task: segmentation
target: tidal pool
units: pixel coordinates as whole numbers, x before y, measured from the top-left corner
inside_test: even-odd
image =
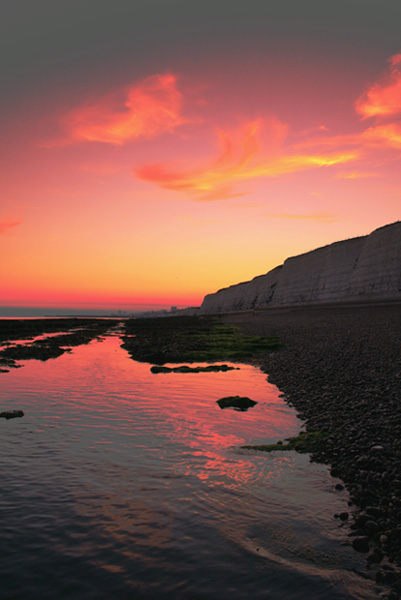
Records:
[[[332,514],[348,510],[346,493],[333,490],[336,483],[325,466],[309,463],[309,456],[288,452],[265,454],[238,448],[242,445],[274,442],[298,433],[303,425],[260,370],[247,364],[228,372],[151,374],[149,364],[135,363],[121,347],[117,335],[112,335],[46,362],[26,361],[23,368],[0,375],[1,409],[23,409],[25,417],[1,422],[0,476],[1,480],[0,515],[2,524],[0,573],[3,600],[106,599],[200,599],[343,600],[376,598],[374,584],[357,573],[364,570],[365,560],[343,542],[347,537],[346,524],[341,529]],[[217,399],[236,395],[249,397],[258,403],[244,412],[220,408]]]

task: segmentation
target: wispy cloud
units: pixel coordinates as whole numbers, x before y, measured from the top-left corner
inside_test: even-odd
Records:
[[[190,121],[182,115],[183,95],[177,88],[177,77],[172,74],[151,76],[136,84],[105,97],[100,98],[91,105],[78,107],[66,115],[61,121],[70,140],[81,141],[102,142],[117,145],[121,145],[127,142],[141,137],[146,138],[152,138],[167,132],[172,132],[179,126]]]
[[[379,177],[381,176],[379,173],[370,171],[362,171],[354,170],[352,171],[346,171],[340,172],[335,175],[336,179],[359,179]]]
[[[240,185],[262,178],[272,178],[322,167],[355,164],[352,170],[334,175],[339,178],[356,179],[376,176],[377,153],[382,152],[381,157],[388,156],[388,150],[401,150],[401,124],[395,116],[401,114],[401,53],[390,57],[389,68],[381,80],[373,84],[355,103],[356,114],[364,118],[375,117],[382,120],[364,128],[359,118],[354,130],[347,133],[337,134],[321,124],[299,132],[289,130],[289,126],[275,117],[244,121],[237,129],[215,129],[219,152],[200,161],[185,160],[172,162],[168,160],[136,166],[133,170],[135,177],[164,189],[184,193],[198,200],[213,200],[240,197],[248,194],[249,190],[241,189]],[[109,96],[100,98],[90,105],[77,107],[61,120],[67,135],[60,144],[76,142],[101,142],[118,146],[142,139],[154,139],[166,133],[177,135],[179,126],[203,122],[200,118],[188,118],[183,107],[188,105],[189,98],[179,90],[176,75],[169,73],[151,76]],[[99,175],[109,175],[116,173],[114,165],[96,165],[86,162],[80,169]],[[213,121],[204,120],[205,127],[213,127]],[[194,135],[191,131],[190,143],[194,144]]]
[[[329,136],[314,136],[297,143],[294,147],[298,149],[317,148],[324,151],[347,147],[352,147],[361,149],[378,148],[401,148],[401,125],[396,122],[370,127],[358,133],[354,133]]]
[[[361,134],[361,140],[368,144],[385,147],[396,149],[401,149],[401,125],[398,123],[390,123],[383,125],[369,128]]]
[[[0,221],[0,234],[4,234],[10,230],[11,229],[20,225],[21,225],[22,221]]]
[[[375,83],[363,94],[358,98],[355,104],[356,112],[364,118],[375,117],[387,117],[396,115],[401,113],[401,53],[392,56],[389,60],[390,66],[381,81]]]
[[[135,170],[135,175],[140,179],[151,182],[165,189],[190,193],[200,200],[207,200],[229,198],[240,195],[233,192],[233,185],[238,182],[265,177],[273,177],[314,168],[344,163],[354,160],[357,156],[356,151],[305,154],[284,152],[281,147],[288,130],[287,126],[276,119],[266,122],[260,119],[243,125],[238,132],[230,133],[219,131],[219,138],[221,151],[217,158],[195,169],[175,168],[168,163],[149,164]],[[267,129],[269,143],[263,150],[259,139],[259,135],[263,126]]]

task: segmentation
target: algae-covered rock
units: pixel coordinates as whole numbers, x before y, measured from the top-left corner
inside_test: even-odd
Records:
[[[8,410],[10,411],[6,411],[0,412],[0,417],[3,418],[8,419],[6,420],[13,418],[20,417],[24,416],[24,412],[21,410]]]
[[[243,362],[253,362],[270,352],[278,349],[282,345],[276,337],[264,337],[252,335],[244,335],[238,328],[221,322],[220,318],[210,317],[180,316],[179,318],[171,316],[162,318],[146,318],[130,319],[124,323],[125,331],[123,339],[123,346],[134,360],[150,363],[154,365],[164,365],[168,363],[214,363],[218,361]]]
[[[249,408],[255,406],[258,402],[254,401],[247,397],[233,396],[225,397],[218,400],[217,401],[221,409],[228,408],[232,408],[238,411],[245,411]]]
[[[192,367],[185,365],[174,367],[157,366],[157,365],[151,367],[150,371],[155,374],[162,373],[189,373],[212,372],[225,372],[231,370],[238,369],[238,367],[234,367],[225,364],[221,365],[212,365]]]
[[[170,368],[161,366],[152,366],[150,369],[151,372],[156,374],[159,373],[168,373],[172,372]]]

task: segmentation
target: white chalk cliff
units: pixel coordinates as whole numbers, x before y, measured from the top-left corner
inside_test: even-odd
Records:
[[[213,314],[226,312],[252,310],[278,306],[332,302],[357,301],[401,300],[401,221],[377,229],[369,235],[338,242],[288,259],[281,265],[264,275],[259,276],[248,282],[236,284],[205,296],[198,314]]]

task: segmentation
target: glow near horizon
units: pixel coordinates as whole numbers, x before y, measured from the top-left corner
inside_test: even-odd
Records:
[[[0,240],[8,260],[1,265],[2,305],[102,305],[116,308],[138,304],[199,305],[205,294],[266,272],[290,256],[345,238],[366,234],[380,226],[399,219],[401,138],[401,53],[394,53],[375,78],[367,82],[363,71],[358,94],[353,93],[359,73],[338,69],[337,79],[320,68],[319,61],[311,61],[305,88],[296,80],[286,79],[286,62],[265,61],[266,82],[255,69],[241,68],[239,74],[248,73],[241,85],[214,65],[209,71],[189,74],[177,68],[128,81],[126,86],[106,85],[103,93],[86,89],[79,102],[68,104],[42,94],[40,104],[9,113],[7,144],[3,156],[8,159],[0,221]],[[341,87],[341,77],[352,78],[354,84]],[[289,101],[294,90],[298,90],[298,102]],[[269,103],[270,87],[274,88],[274,102]],[[30,127],[16,126],[17,122],[30,123]]]

